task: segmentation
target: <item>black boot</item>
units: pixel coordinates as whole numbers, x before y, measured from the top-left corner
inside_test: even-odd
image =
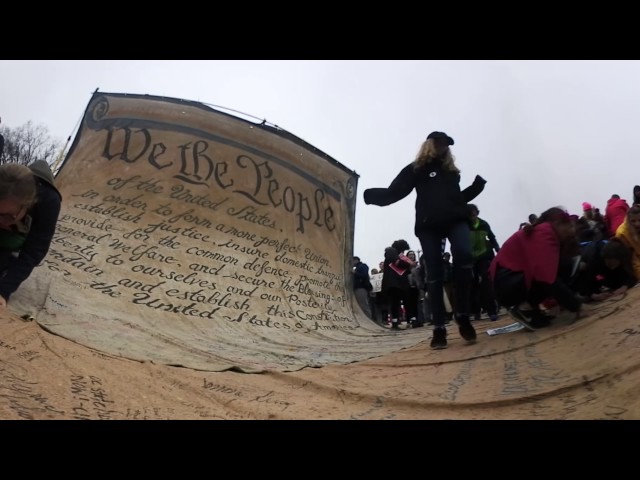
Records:
[[[431,340],[430,347],[435,350],[439,349],[443,349],[447,348],[447,334],[445,326],[436,326],[433,330],[433,335]]]
[[[476,332],[470,321],[469,315],[458,315],[456,321],[459,327],[459,332],[462,338],[469,343],[475,343],[477,338]]]

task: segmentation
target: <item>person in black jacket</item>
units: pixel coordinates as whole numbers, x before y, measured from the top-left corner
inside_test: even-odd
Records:
[[[4,146],[5,142],[4,136],[0,133],[0,159],[2,159],[4,150]],[[1,123],[1,117],[0,119],[0,125]]]
[[[10,297],[30,275],[35,267],[41,262],[48,252],[55,229],[61,206],[61,196],[54,183],[53,175],[47,163],[43,161],[36,161],[29,167],[15,163],[0,165],[0,307],[6,307]]]
[[[443,293],[443,274],[442,251],[443,239],[448,238],[453,258],[456,292],[457,321],[461,335],[469,344],[476,341],[476,332],[469,320],[469,289],[473,278],[471,244],[468,216],[467,203],[475,198],[484,188],[486,181],[477,175],[472,185],[460,191],[460,171],[457,167],[449,147],[454,144],[454,140],[445,133],[436,131],[429,134],[420,149],[415,160],[403,168],[387,188],[371,188],[364,191],[364,203],[384,206],[392,204],[406,197],[415,189],[416,193],[415,235],[419,238],[426,261],[427,277],[427,290],[431,303],[434,326],[431,348],[440,349],[447,347]]]
[[[633,188],[633,193],[631,201],[631,206],[640,204],[640,185],[635,185]]]
[[[390,247],[385,248],[385,252],[384,269],[382,283],[382,291],[389,304],[389,312],[391,316],[391,322],[390,327],[394,330],[399,330],[407,328],[407,320],[412,317],[416,318],[417,314],[411,304],[409,276],[416,263],[404,254],[410,247],[406,240],[401,239],[393,242]],[[405,307],[406,318],[403,318],[401,305]]]
[[[362,310],[369,318],[373,318],[369,293],[373,288],[373,287],[370,281],[368,265],[362,262],[358,256],[353,256],[353,283],[354,293],[357,301]]]
[[[637,281],[634,274],[631,262],[631,252],[625,244],[617,238],[607,240],[593,241],[583,248],[581,259],[583,266],[575,282],[575,290],[589,301],[601,301],[613,296],[622,294],[635,285]]]

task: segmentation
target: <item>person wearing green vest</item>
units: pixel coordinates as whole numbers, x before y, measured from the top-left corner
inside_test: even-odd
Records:
[[[471,291],[471,311],[474,315],[475,320],[480,320],[482,308],[486,311],[491,321],[497,320],[497,304],[491,286],[488,275],[489,267],[495,255],[493,255],[501,249],[490,226],[487,222],[479,217],[479,208],[474,204],[469,204],[470,225],[471,239],[471,247],[473,259],[473,265],[474,279]]]
[[[49,166],[45,161],[39,160],[29,166],[13,163],[0,165],[0,308],[6,307],[10,297],[31,274],[33,270],[44,258],[48,252],[55,230],[61,206],[61,195],[55,186],[53,175]]]

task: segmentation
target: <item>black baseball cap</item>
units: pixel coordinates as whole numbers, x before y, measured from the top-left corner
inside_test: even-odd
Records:
[[[439,138],[446,139],[448,145],[454,145],[454,140],[444,132],[434,131],[427,136],[427,140],[430,139],[434,139]]]

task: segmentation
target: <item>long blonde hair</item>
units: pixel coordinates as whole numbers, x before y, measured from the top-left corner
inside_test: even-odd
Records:
[[[427,164],[432,162],[437,156],[437,152],[435,146],[434,139],[426,139],[421,146],[414,162],[414,170],[416,170]],[[442,161],[443,169],[450,172],[459,174],[461,171],[455,164],[455,158],[448,147]]]
[[[26,207],[30,207],[36,202],[37,189],[34,177],[30,169],[24,165],[13,163],[0,165],[0,200],[11,199]]]

